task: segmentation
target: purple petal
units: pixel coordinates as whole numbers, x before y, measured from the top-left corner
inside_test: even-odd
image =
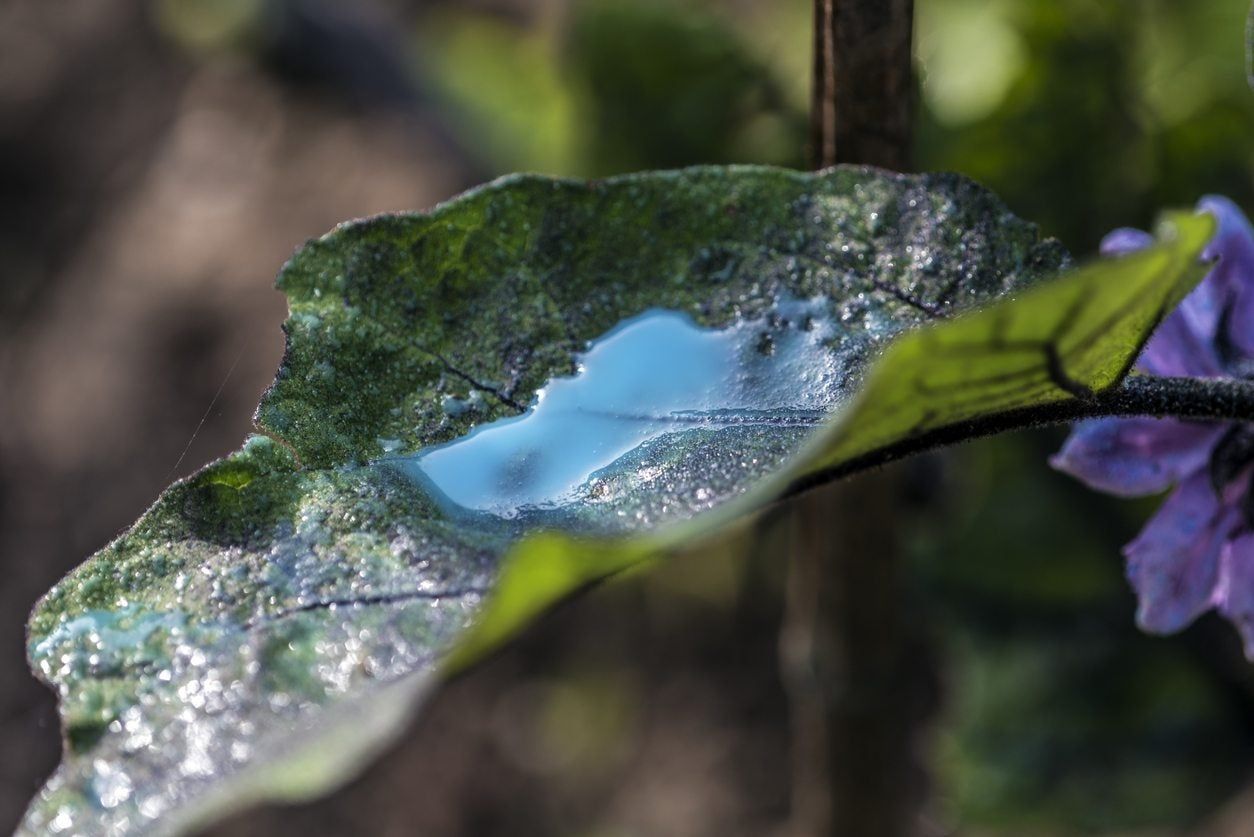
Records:
[[[1223,301],[1229,292],[1217,288],[1220,279],[1208,275],[1162,323],[1148,342],[1137,364],[1141,370],[1153,375],[1172,376],[1216,377],[1223,373],[1221,362],[1213,345]],[[1149,233],[1133,228],[1119,228],[1106,235],[1101,242],[1101,254],[1108,256],[1119,256],[1140,250],[1153,244],[1155,239]]]
[[[1235,290],[1228,274],[1221,270],[1212,269],[1183,301],[1177,309],[1185,319],[1190,330],[1206,344],[1213,344],[1218,334],[1219,323],[1223,310],[1233,301]],[[1197,212],[1217,212],[1216,208],[1222,204],[1232,208],[1239,216],[1239,211],[1225,198],[1206,197],[1199,201]],[[1215,247],[1222,234],[1225,222],[1221,218],[1218,232],[1203,251],[1202,260],[1215,261],[1219,254]]]
[[[1160,324],[1147,344],[1137,362],[1137,368],[1152,375],[1164,376],[1215,377],[1223,375],[1223,367],[1213,343],[1217,318],[1203,313],[1203,305],[1210,305],[1208,300],[1193,298],[1201,292],[1203,297],[1209,296],[1209,290],[1199,286]]]
[[[1233,296],[1233,291],[1213,269],[1185,298],[1177,309],[1186,321],[1191,332],[1209,344],[1213,342],[1218,334],[1219,324],[1223,309],[1229,304]]]
[[[1078,423],[1058,454],[1051,458],[1050,465],[1078,478],[1093,488],[1121,496],[1138,496],[1157,493],[1204,467],[1215,443],[1224,430],[1223,426],[1178,421],[1171,419],[1134,418],[1130,419],[1096,419]]]
[[[1138,229],[1125,227],[1114,230],[1106,235],[1102,240],[1100,246],[1100,253],[1105,256],[1118,256],[1144,249],[1154,243],[1154,238],[1151,234]]]
[[[1206,196],[1198,203],[1198,210],[1212,213],[1218,221],[1218,231],[1204,252],[1203,258],[1218,258],[1219,262],[1203,284],[1211,283],[1216,292],[1230,294],[1234,302],[1229,325],[1231,337],[1234,343],[1247,353],[1254,353],[1254,229],[1240,209],[1229,199],[1219,196]]]
[[[1246,533],[1228,542],[1221,553],[1221,578],[1214,602],[1220,612],[1236,626],[1242,636],[1247,658],[1254,662],[1254,534]]]
[[[1221,549],[1238,517],[1236,510],[1220,504],[1205,472],[1200,471],[1187,479],[1172,493],[1134,541],[1124,548],[1128,577],[1138,597],[1137,623],[1147,632],[1166,633],[1181,629],[1212,605],[1219,577],[1219,558]]]

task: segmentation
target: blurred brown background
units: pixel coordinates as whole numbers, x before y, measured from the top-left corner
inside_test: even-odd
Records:
[[[0,0],[0,570],[0,831],[11,827],[58,757],[53,699],[25,670],[23,622],[36,597],[136,518],[167,484],[239,445],[281,355],[285,306],[271,279],[296,246],[349,217],[428,207],[475,183],[517,168],[583,176],[702,162],[801,163],[809,37],[808,2],[759,0],[381,0],[348,4],[313,0]],[[1116,554],[1148,508],[1093,498],[1047,472],[1042,461],[1056,434],[970,448],[949,469],[962,500],[920,530],[918,584],[944,653],[947,708],[938,737],[937,828],[974,833],[1220,833],[1212,817],[1252,777],[1254,729],[1250,682],[1227,628],[1208,620],[1178,640],[1149,640],[1134,633]],[[1220,190],[1254,210],[1254,96],[1245,88],[1240,50],[1246,2],[917,0],[921,83],[918,167],[958,169],[981,179],[1081,254],[1113,225],[1148,223],[1156,208]],[[762,647],[728,646],[726,613],[614,632],[587,659],[640,659],[629,757],[586,787],[554,770],[517,731],[580,703],[543,669],[506,658],[438,704],[427,723],[433,754],[411,774],[430,792],[432,834],[516,833],[519,811],[537,832],[721,834],[768,824],[786,803],[784,705],[772,672],[771,602],[757,616],[732,623]],[[550,644],[580,633],[580,617],[568,615],[538,632]],[[587,688],[620,696],[613,671]]]

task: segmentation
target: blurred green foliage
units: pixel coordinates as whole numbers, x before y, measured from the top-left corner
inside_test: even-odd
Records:
[[[1246,207],[1254,203],[1254,102],[1241,71],[1246,0],[1209,0],[1203,4],[1152,0],[1018,2],[1012,0],[923,0],[917,5],[922,92],[915,158],[921,168],[951,168],[969,174],[999,192],[1018,213],[1035,220],[1078,252],[1090,251],[1104,232],[1119,225],[1145,225],[1163,205],[1188,205],[1207,192],[1222,192]]]
[[[805,117],[768,62],[713,8],[648,0],[588,0],[571,4],[562,14],[541,14],[524,24],[482,12],[444,11],[423,24],[418,35],[424,69],[457,115],[468,141],[484,145],[502,170],[530,170],[578,176],[597,176],[653,168],[671,168],[702,163],[754,162],[798,166],[804,157]]]
[[[722,163],[749,160],[780,163],[795,162],[803,141],[804,123],[797,115],[784,113],[785,98],[768,67],[759,62],[731,31],[713,17],[675,11],[675,4],[615,0],[578,5],[564,43],[564,66],[570,78],[578,79],[581,120],[587,120],[586,145],[588,166],[592,172],[606,173],[650,167],[668,168],[704,162]]]
[[[1062,437],[1057,431],[992,439],[955,452],[946,503],[913,536],[914,573],[932,619],[944,627],[939,643],[951,697],[938,745],[941,814],[964,833],[978,829],[981,834],[1075,834],[1189,826],[1207,817],[1247,780],[1252,756],[1250,674],[1233,631],[1210,617],[1183,635],[1167,638],[1142,635],[1133,624],[1134,599],[1123,578],[1119,548],[1133,537],[1155,500],[1129,502],[1095,494],[1043,464]]]

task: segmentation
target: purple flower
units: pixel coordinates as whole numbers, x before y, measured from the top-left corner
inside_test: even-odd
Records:
[[[1145,630],[1160,633],[1177,631],[1213,607],[1235,624],[1244,639],[1247,657],[1254,661],[1254,492],[1250,491],[1254,464],[1254,425],[1144,418],[1091,420],[1079,423],[1051,464],[1097,489],[1121,496],[1149,495],[1173,488],[1170,494],[1136,539],[1124,547],[1128,577],[1138,597],[1137,623]],[[1254,378],[1254,230],[1239,208],[1225,198],[1211,196],[1201,200],[1197,209],[1214,214],[1220,227],[1203,256],[1220,261],[1155,332],[1137,362],[1137,369],[1149,375]],[[1104,255],[1120,255],[1147,246],[1153,238],[1139,230],[1121,229],[1110,233],[1101,244]]]

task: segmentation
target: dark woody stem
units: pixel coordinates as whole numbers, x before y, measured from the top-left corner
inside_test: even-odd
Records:
[[[819,169],[842,163],[873,165],[899,171],[908,170],[914,90],[912,68],[913,0],[814,0],[814,39],[809,148],[811,168]]]
[[[783,496],[791,497],[823,484],[863,471],[876,468],[913,455],[979,438],[1017,430],[1103,417],[1146,417],[1254,422],[1254,381],[1241,379],[1209,379],[1131,375],[1114,387],[1088,397],[1072,397],[1053,403],[1013,409],[935,428],[828,469],[814,472],[793,482]]]
[[[871,474],[857,485],[834,485],[797,503],[789,526],[793,536],[780,641],[781,674],[790,698],[793,772],[790,832],[797,837],[845,837],[849,835],[904,837],[913,833],[921,786],[916,741],[924,712],[918,708],[919,672],[930,669],[913,643],[915,628],[903,603],[904,567],[896,541],[902,493],[900,474]],[[911,132],[913,0],[814,0],[814,57],[810,144],[811,167],[818,169],[842,163],[908,170]]]

